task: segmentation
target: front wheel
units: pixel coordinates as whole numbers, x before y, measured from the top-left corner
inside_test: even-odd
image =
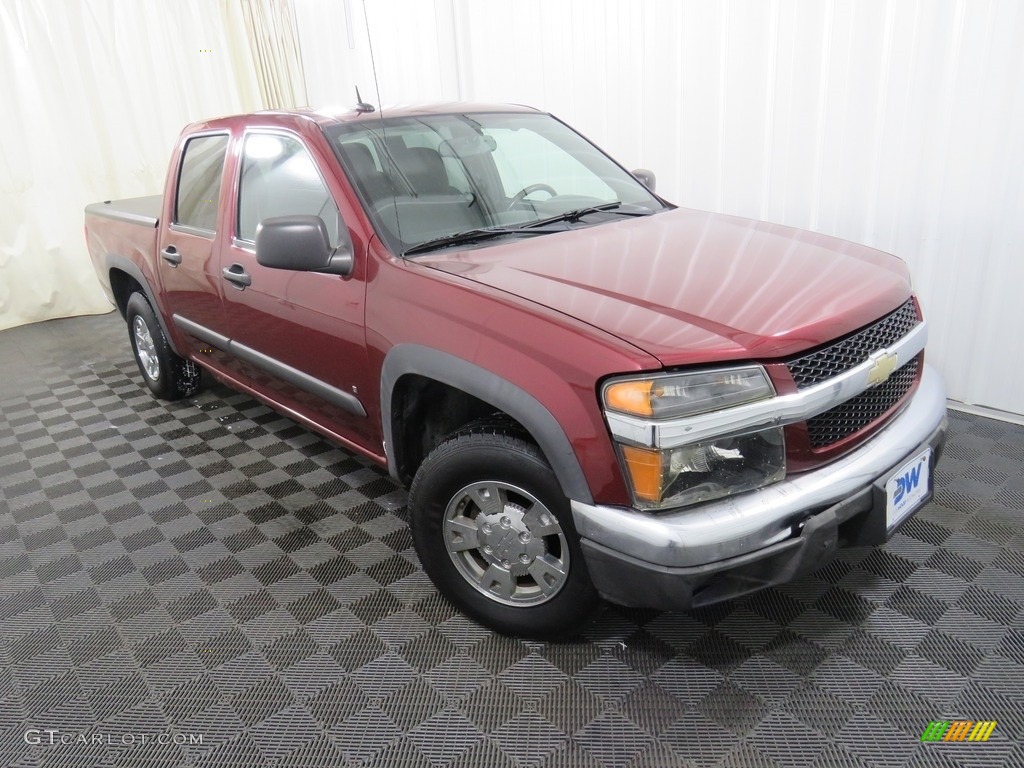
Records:
[[[191,396],[199,390],[201,383],[200,369],[193,361],[184,359],[177,355],[170,346],[157,319],[155,312],[144,295],[138,292],[131,294],[125,312],[134,356],[148,388],[159,397],[170,400]]]
[[[500,426],[478,426],[459,433],[439,445],[419,467],[409,495],[414,544],[426,571],[440,591],[466,613],[502,633],[540,637],[563,636],[579,630],[600,600],[590,581],[566,499],[555,476],[538,448],[512,431]]]

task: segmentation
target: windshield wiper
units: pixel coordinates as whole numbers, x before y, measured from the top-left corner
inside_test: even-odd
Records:
[[[605,204],[578,208],[550,217],[542,219],[522,225],[521,229],[531,229],[553,223],[562,222],[577,222],[584,216],[599,212],[613,212],[617,215],[630,216],[645,216],[654,212],[649,210],[638,211],[620,210],[622,202],[612,202]]]
[[[611,211],[617,215],[630,216],[645,216],[654,212],[649,210],[637,211],[620,210],[621,201],[576,209],[515,227],[490,227],[473,229],[444,236],[413,245],[403,252],[403,256],[413,255],[453,245],[468,244],[505,235],[540,235],[562,230],[545,230],[541,228],[549,224],[561,222],[574,222],[591,213]]]
[[[425,252],[452,245],[466,244],[510,234],[543,234],[543,232],[535,231],[524,232],[521,228],[495,227],[473,229],[448,235],[423,242],[412,246],[404,251],[402,255],[407,256]]]

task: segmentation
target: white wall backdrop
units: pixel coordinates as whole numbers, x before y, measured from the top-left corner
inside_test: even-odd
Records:
[[[1024,415],[1022,363],[1024,257],[1024,4],[1017,0],[653,0],[517,0],[513,3],[434,0],[294,0],[306,93],[312,106],[351,105],[357,83],[365,100],[378,101],[366,30],[371,36],[382,103],[451,100],[524,102],[557,113],[631,167],[649,167],[657,172],[660,192],[677,204],[761,218],[833,234],[895,253],[910,263],[932,327],[929,355],[944,372],[952,398]],[[289,0],[83,0],[74,3],[0,0],[0,323],[0,328],[41,319],[105,310],[81,237],[81,207],[94,200],[159,192],[174,136],[190,120],[260,107],[263,101],[242,10],[253,5],[279,11]]]
[[[895,253],[909,262],[932,328],[929,356],[944,371],[951,398],[970,403],[1024,414],[1024,363],[1020,354],[1024,330],[1024,3],[1014,0],[724,0],[720,2],[581,0],[519,0],[513,2],[367,0],[365,4],[383,104],[453,99],[526,103],[558,114],[631,167],[644,166],[656,171],[660,192],[677,204],[753,217],[829,233]],[[363,3],[358,0],[296,0],[308,93],[313,104],[352,104],[354,82],[374,101]]]

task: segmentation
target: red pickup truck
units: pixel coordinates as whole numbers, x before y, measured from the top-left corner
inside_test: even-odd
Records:
[[[830,237],[766,223],[675,207],[655,194],[652,173],[627,170],[550,114],[519,107],[445,105],[374,113],[267,112],[196,123],[185,128],[172,157],[163,196],[99,203],[86,208],[87,245],[101,281],[124,318],[144,382],[161,398],[187,397],[200,387],[201,369],[384,467],[409,490],[409,521],[420,560],[437,587],[465,612],[502,632],[548,636],[574,630],[602,597],[622,605],[682,609],[735,597],[818,568],[841,546],[881,544],[929,498],[946,428],[944,384],[922,358],[927,328],[902,260]]]

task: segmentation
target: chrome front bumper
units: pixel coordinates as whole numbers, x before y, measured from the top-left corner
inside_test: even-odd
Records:
[[[877,510],[876,483],[927,444],[940,451],[945,437],[946,396],[940,375],[926,364],[917,391],[901,413],[863,445],[846,456],[819,469],[803,473],[757,491],[676,511],[653,514],[628,508],[590,505],[572,501],[572,512],[592,578],[599,591],[617,603],[658,607],[683,607],[700,602],[687,591],[699,591],[717,575],[735,568],[749,570],[751,565],[787,553],[785,567],[795,572],[806,572],[816,552],[805,551],[808,535],[826,527],[836,528],[851,518]],[[644,574],[657,574],[660,581],[676,577],[681,587],[678,599],[650,600],[651,589],[642,583]],[[772,577],[771,568],[761,568],[748,589],[725,594],[721,599],[786,579]],[[840,537],[825,536],[824,549],[834,550]],[[791,563],[798,548],[800,564]]]

